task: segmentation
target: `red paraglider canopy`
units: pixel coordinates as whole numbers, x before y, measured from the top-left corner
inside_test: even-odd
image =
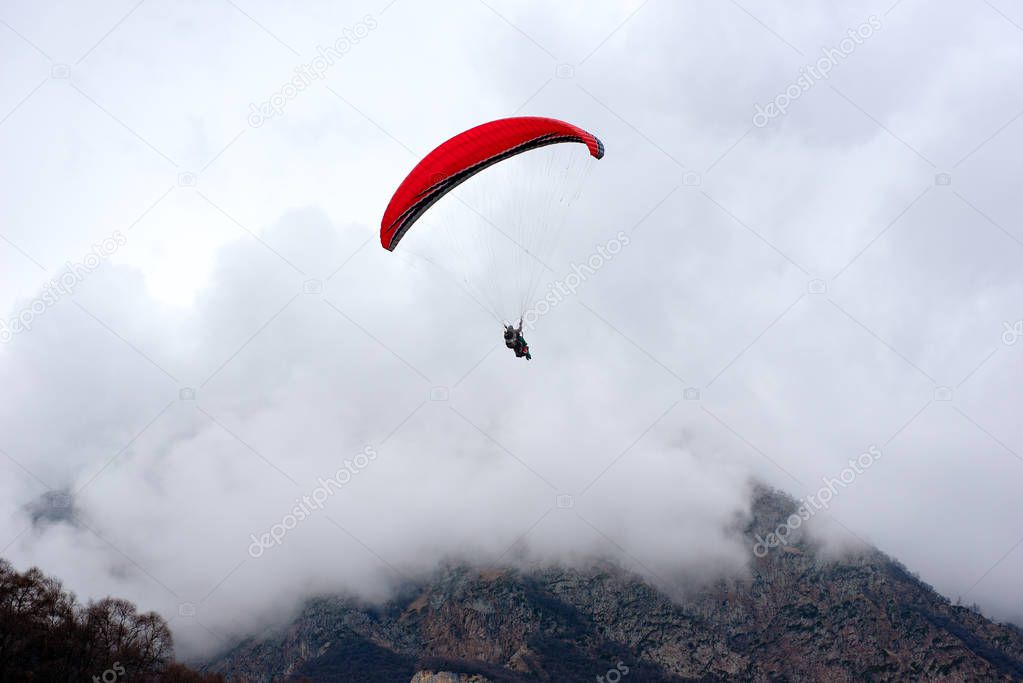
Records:
[[[418,163],[397,189],[390,201],[381,222],[381,245],[392,251],[412,225],[422,214],[447,193],[472,176],[492,165],[518,154],[551,144],[573,142],[585,144],[594,158],[601,159],[604,154],[604,146],[598,138],[578,127],[556,119],[540,117],[513,117],[494,121],[474,127],[444,142]]]

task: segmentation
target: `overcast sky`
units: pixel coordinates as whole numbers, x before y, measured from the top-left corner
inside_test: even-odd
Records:
[[[1019,194],[1023,137],[1023,11],[1004,0],[927,3],[917,0],[852,3],[686,2],[523,3],[510,0],[319,2],[214,1],[10,2],[0,3],[0,311],[0,556],[60,577],[83,599],[115,593],[168,617],[183,654],[200,657],[287,613],[310,594],[345,590],[372,598],[445,560],[571,562],[604,555],[663,582],[744,573],[752,553],[730,530],[747,515],[751,480],[759,479],[802,499],[872,447],[881,455],[835,495],[826,514],[836,541],[863,538],[899,559],[950,598],[979,603],[990,617],[1019,620],[1023,614],[1023,424],[1019,419],[1023,373],[1023,208]],[[415,255],[381,250],[376,233],[386,201],[416,160],[445,138],[478,123],[519,113],[565,118],[597,134],[607,147],[574,208],[560,279],[623,230],[630,243],[541,319],[529,337],[536,358],[527,365],[500,347],[500,328],[455,282]],[[323,504],[260,554],[251,544],[358,454],[369,454]],[[286,93],[283,86],[339,41],[343,50],[308,88]],[[68,491],[72,521],[33,524],[30,510],[49,500],[58,513]]]

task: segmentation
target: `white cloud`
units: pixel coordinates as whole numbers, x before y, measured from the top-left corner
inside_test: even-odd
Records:
[[[4,156],[0,258],[3,309],[17,311],[61,266],[118,229],[128,244],[0,351],[0,549],[18,565],[38,564],[84,597],[119,594],[174,617],[180,603],[196,603],[198,620],[217,633],[238,635],[254,622],[278,617],[311,591],[350,590],[378,597],[397,579],[451,557],[553,561],[607,554],[659,577],[741,569],[745,548],[723,532],[745,508],[750,475],[805,497],[873,443],[886,455],[839,498],[830,512],[844,525],[893,554],[952,598],[964,594],[998,617],[1020,617],[1020,515],[1019,348],[1002,344],[1003,322],[1022,318],[1016,167],[1021,133],[1018,32],[988,6],[937,10],[907,2],[854,11],[843,5],[784,12],[767,5],[589,6],[582,22],[565,8],[473,3],[439,7],[400,0],[393,4],[239,4],[111,4],[77,16],[72,8],[46,13],[29,3],[9,8],[2,99],[0,150]],[[374,228],[393,188],[419,155],[450,134],[519,109],[580,122],[608,146],[577,208],[567,263],[625,229],[633,242],[530,333],[535,359],[525,366],[500,347],[500,330],[460,288],[419,257],[380,250]],[[779,119],[747,134],[754,105],[777,93],[820,46],[831,45],[874,12],[884,28]],[[249,128],[249,104],[267,99],[303,63],[369,13],[380,26],[272,121]],[[303,495],[369,444],[380,457],[259,560],[247,555],[251,538],[280,521]],[[22,507],[49,489],[73,488],[83,527],[31,528]],[[186,653],[218,646],[187,616],[171,622]],[[70,63],[73,80],[49,79],[52,63]],[[572,78],[556,78],[558,63],[574,64]],[[952,401],[934,400],[939,385],[952,387]],[[681,400],[685,387],[699,387],[700,400]],[[322,292],[302,293],[310,279],[323,282]],[[952,185],[934,185],[937,173],[951,173]],[[828,291],[808,291],[816,277]]]

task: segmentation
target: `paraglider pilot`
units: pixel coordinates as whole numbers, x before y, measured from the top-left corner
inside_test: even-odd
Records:
[[[519,324],[517,328],[509,324],[505,325],[504,336],[505,343],[508,348],[513,350],[518,358],[524,357],[528,360],[532,360],[528,345],[522,333],[522,320],[520,319]]]

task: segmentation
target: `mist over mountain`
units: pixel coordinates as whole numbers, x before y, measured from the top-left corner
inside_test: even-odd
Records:
[[[793,537],[762,555],[751,549],[748,576],[685,588],[675,582],[648,581],[618,565],[604,561],[585,568],[544,567],[520,568],[449,566],[382,604],[367,604],[341,596],[326,596],[310,601],[293,622],[280,624],[246,641],[213,662],[209,669],[237,680],[338,680],[431,681],[639,680],[644,681],[729,680],[940,680],[944,681],[1019,680],[1023,675],[1023,631],[1010,624],[994,624],[974,609],[951,603],[895,560],[869,546],[836,556],[808,537]],[[742,531],[751,548],[781,527],[797,510],[797,502],[784,494],[760,488],[753,506],[753,516]]]
[[[799,529],[803,504],[779,491],[755,487],[751,516],[734,529],[749,547],[749,567],[744,576],[712,580],[676,573],[646,578],[608,557],[577,566],[521,563],[482,567],[448,563],[420,579],[407,581],[386,600],[367,601],[356,595],[322,595],[308,600],[294,618],[285,617],[191,669],[175,661],[173,640],[164,620],[154,614],[138,614],[132,604],[111,597],[82,607],[53,580],[35,570],[19,575],[0,562],[0,676],[7,680],[96,675],[150,681],[387,681],[421,683],[467,683],[584,680],[684,681],[689,680],[1018,680],[1023,674],[1023,629],[987,620],[976,607],[950,603],[896,560],[866,545],[837,552]]]

